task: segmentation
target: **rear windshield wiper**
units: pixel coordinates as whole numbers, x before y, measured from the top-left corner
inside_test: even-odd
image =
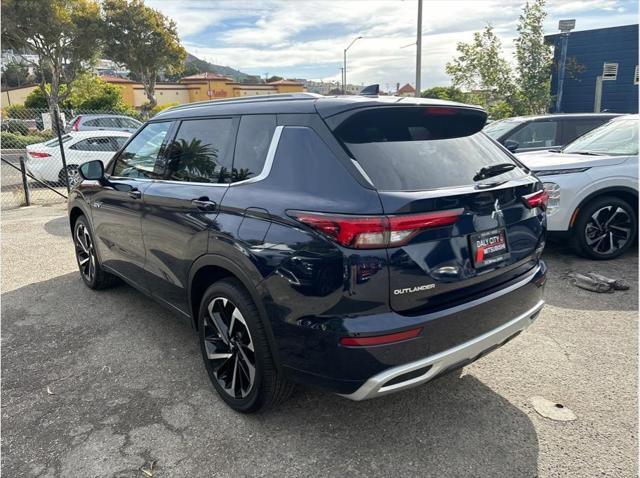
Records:
[[[517,166],[513,163],[500,163],[490,166],[481,168],[480,170],[476,172],[473,178],[474,181],[478,181],[484,179],[502,174],[508,171],[513,170]]]

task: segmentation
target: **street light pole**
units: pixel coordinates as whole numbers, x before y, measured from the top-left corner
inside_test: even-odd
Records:
[[[342,94],[346,94],[347,71],[347,52],[350,47],[358,40],[364,38],[361,36],[359,36],[356,38],[344,49],[343,54],[344,54],[343,61],[344,61],[343,68],[343,81]]]
[[[557,113],[561,112],[561,108],[565,73],[568,42],[570,31],[575,28],[575,20],[560,20],[559,25],[559,29],[561,32],[561,51],[558,69],[557,88],[555,111]]]
[[[422,41],[422,0],[418,0],[418,8],[417,31],[417,39],[416,43],[417,47],[416,56],[416,77],[415,96],[420,98],[421,86],[421,63]]]

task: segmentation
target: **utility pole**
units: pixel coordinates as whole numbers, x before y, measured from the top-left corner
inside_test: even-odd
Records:
[[[422,42],[422,0],[418,0],[418,8],[417,31],[417,39],[416,43],[417,47],[416,54],[416,77],[415,96],[420,98],[421,84],[421,64]]]
[[[565,76],[568,41],[571,30],[575,28],[575,19],[570,20],[559,20],[559,29],[561,32],[561,48],[560,61],[558,69],[557,88],[555,111],[557,113],[561,112],[562,96]]]
[[[345,87],[344,72],[344,68],[342,67],[340,67],[341,73],[341,84],[342,88],[341,88],[343,95],[345,92]]]
[[[350,47],[358,40],[364,38],[361,36],[359,36],[353,40],[343,51],[344,55],[343,60],[344,61],[343,68],[343,94],[346,94],[347,72],[347,52]]]

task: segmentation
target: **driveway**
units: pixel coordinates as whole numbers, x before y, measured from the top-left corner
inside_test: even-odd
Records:
[[[64,208],[56,206],[23,208],[2,213],[2,471],[10,477],[138,477],[156,461],[152,474],[158,477],[269,476],[350,476],[517,477],[594,476],[631,477],[637,475],[637,416],[638,258],[636,252],[606,264],[583,261],[556,245],[544,252],[550,268],[545,308],[534,326],[504,347],[463,370],[416,389],[358,404],[311,388],[299,387],[287,404],[269,414],[245,416],[234,413],[218,399],[210,385],[191,326],[128,286],[98,292],[85,288],[77,272]],[[599,295],[573,287],[563,276],[569,271],[593,271],[630,281],[632,290]],[[574,422],[557,422],[538,415],[530,403],[535,395],[564,404],[578,416]]]

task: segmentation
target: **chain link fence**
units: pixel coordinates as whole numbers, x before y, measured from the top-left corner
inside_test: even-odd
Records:
[[[138,119],[111,111],[60,111],[60,135],[56,128],[56,122],[47,109],[32,109],[21,107],[8,107],[3,109],[0,136],[1,170],[1,208],[6,209],[32,204],[52,204],[66,201],[68,186],[73,187],[79,179],[78,167],[88,161],[99,160],[106,164],[142,123]]]

